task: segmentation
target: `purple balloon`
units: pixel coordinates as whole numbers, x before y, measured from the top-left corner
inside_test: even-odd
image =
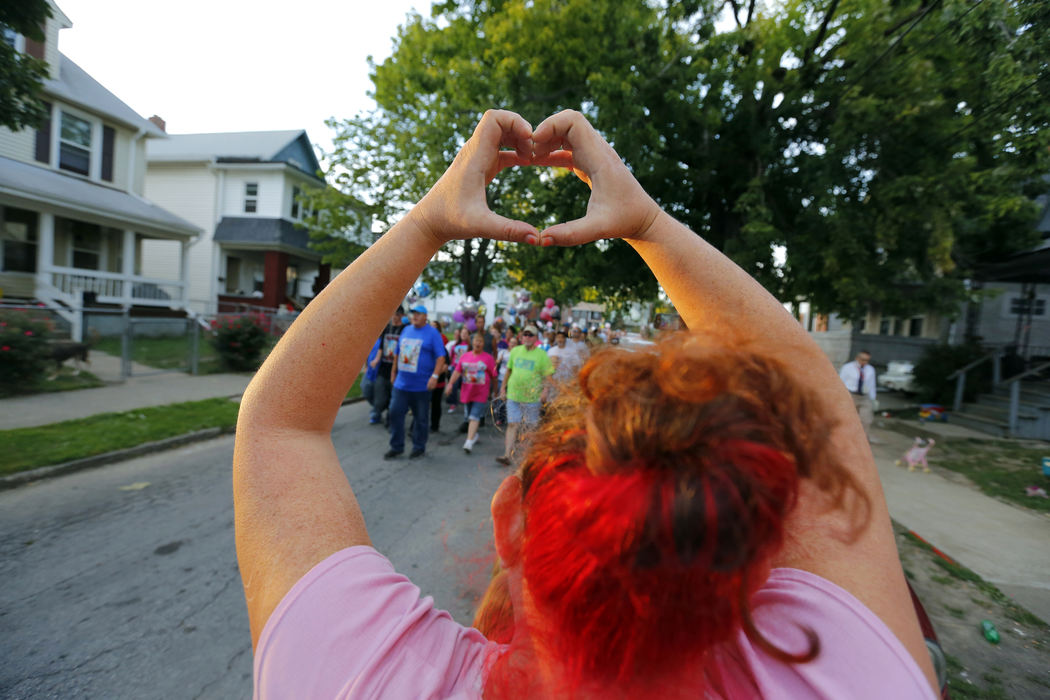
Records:
[[[477,331],[477,327],[475,318],[471,317],[466,320],[465,325],[468,331],[473,332]]]
[[[453,320],[457,323],[462,323],[466,320],[462,310],[457,310],[453,312]]]
[[[472,319],[476,317],[477,313],[474,309],[467,308],[462,311],[462,315],[467,319]]]

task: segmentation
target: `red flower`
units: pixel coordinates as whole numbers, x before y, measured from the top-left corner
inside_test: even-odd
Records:
[[[33,334],[34,333],[30,330],[26,330],[24,333],[25,336],[32,336]]]
[[[240,343],[236,341],[231,341],[229,344],[230,347],[239,347],[240,345]]]
[[[1,351],[5,352],[10,351],[10,346],[4,345],[5,346],[0,347],[0,351]]]

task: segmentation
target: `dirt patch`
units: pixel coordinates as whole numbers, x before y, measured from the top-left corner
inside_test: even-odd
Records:
[[[912,536],[906,528],[895,523],[895,531],[902,564],[908,579],[930,617],[948,661],[949,686],[952,699],[1050,698],[1050,626],[1013,602],[995,587],[967,569],[938,555],[930,546]],[[982,620],[991,620],[1000,634],[1000,644],[993,644],[986,640],[981,629]]]

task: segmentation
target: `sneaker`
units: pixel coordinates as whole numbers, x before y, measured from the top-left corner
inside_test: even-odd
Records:
[[[454,406],[450,406],[446,412],[450,414],[455,413],[456,409],[456,407]]]
[[[497,462],[506,466],[509,466],[511,463],[511,459],[507,457],[503,456],[496,457]]]
[[[371,417],[369,421],[369,425],[376,425],[382,422],[380,418],[376,417]]]
[[[403,454],[403,451],[397,451],[390,448],[382,457],[386,460],[392,459],[399,456]]]
[[[470,454],[474,445],[476,444],[477,438],[472,439],[468,439],[464,442],[463,447],[464,451],[468,454]]]
[[[417,459],[422,457],[426,454],[424,450],[419,450],[413,449],[409,456],[409,459]]]

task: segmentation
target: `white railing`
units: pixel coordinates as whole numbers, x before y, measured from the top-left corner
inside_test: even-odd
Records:
[[[65,294],[70,295],[77,303],[82,292],[94,292],[99,302],[106,303],[130,303],[144,305],[180,307],[184,305],[184,282],[178,281],[146,278],[135,276],[128,278],[122,274],[72,268],[52,268],[50,272],[51,284]]]

